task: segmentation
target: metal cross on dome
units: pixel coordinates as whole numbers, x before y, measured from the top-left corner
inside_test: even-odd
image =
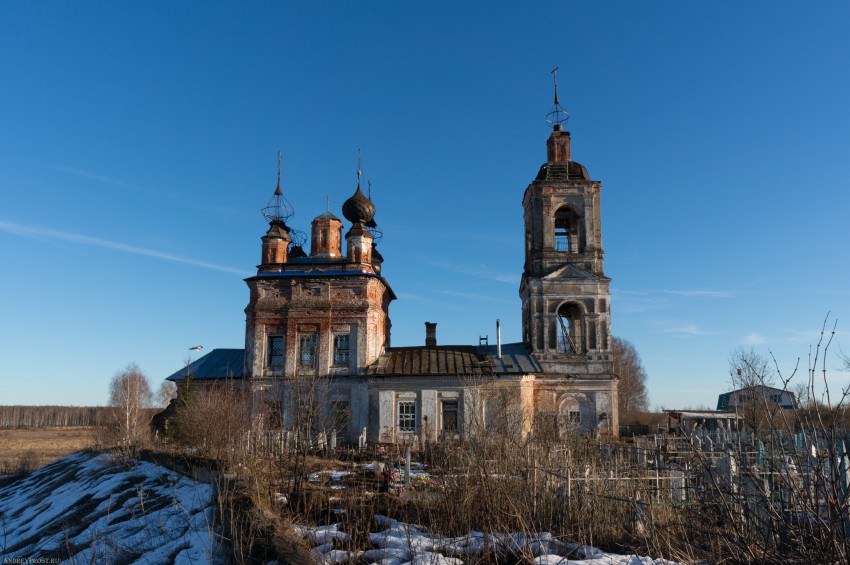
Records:
[[[546,122],[556,128],[568,122],[569,118],[569,113],[559,104],[557,77],[558,66],[554,66],[551,72],[553,74],[554,88],[554,104],[553,108],[546,116]]]
[[[287,199],[285,198],[281,189],[281,172],[282,152],[278,151],[277,155],[278,159],[278,166],[276,190],[266,206],[262,210],[263,216],[269,221],[285,222],[294,215],[294,209]]]
[[[357,171],[358,187],[360,184],[361,178],[363,174],[362,169],[361,149],[359,147],[358,149],[358,166]]]

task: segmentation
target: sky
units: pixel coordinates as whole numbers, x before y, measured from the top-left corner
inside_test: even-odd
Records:
[[[840,371],[839,351],[850,353],[850,265],[847,260],[850,193],[850,3],[766,2],[291,2],[6,2],[0,5],[0,404],[104,404],[113,374],[136,362],[155,385],[185,364],[191,346],[243,348],[248,290],[243,280],[255,272],[266,224],[260,213],[275,189],[278,150],[283,152],[282,189],[296,211],[289,225],[304,231],[328,204],[334,214],[355,190],[358,147],[382,229],[383,273],[399,298],[390,307],[393,346],[424,344],[424,321],[437,322],[440,344],[475,344],[501,320],[503,341],[521,340],[519,286],[523,263],[522,194],[545,159],[546,115],[552,107],[552,66],[558,65],[560,101],[571,115],[572,157],[601,182],[605,273],[612,278],[612,333],[633,342],[646,368],[652,407],[715,407],[717,395],[730,389],[729,356],[740,347],[773,356],[786,377],[799,360],[802,377],[824,321],[838,328],[826,360],[827,380],[834,388],[848,385],[850,373]]]

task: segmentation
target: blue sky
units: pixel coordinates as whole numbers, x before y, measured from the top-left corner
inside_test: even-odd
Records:
[[[603,183],[603,235],[607,274],[612,277],[613,333],[634,342],[648,370],[651,404],[666,407],[712,405],[729,384],[728,355],[739,346],[774,353],[784,371],[805,360],[827,313],[840,321],[833,352],[850,352],[847,325],[850,303],[847,224],[850,205],[850,4],[843,2],[629,2],[225,3],[3,2],[0,15],[0,404],[97,404],[105,402],[110,376],[134,361],[157,383],[184,363],[189,346],[242,347],[248,291],[243,279],[255,270],[266,225],[259,212],[274,191],[277,150],[283,151],[283,190],[297,211],[290,224],[304,231],[330,198],[332,212],[354,191],[358,146],[383,230],[384,272],[399,298],[391,307],[393,345],[422,344],[425,320],[437,322],[439,343],[475,343],[501,319],[505,341],[520,340],[519,282],[523,259],[521,195],[545,159],[552,65],[558,64],[561,101],[571,114],[572,155]],[[828,361],[831,382],[845,386],[850,378],[833,355]]]

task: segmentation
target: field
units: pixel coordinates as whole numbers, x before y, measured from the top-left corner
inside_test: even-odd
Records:
[[[37,468],[66,455],[85,448],[94,446],[98,440],[100,428],[92,427],[52,427],[46,428],[0,429],[0,474],[20,470],[28,470]]]

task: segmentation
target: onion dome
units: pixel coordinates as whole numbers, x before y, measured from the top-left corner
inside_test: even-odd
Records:
[[[371,200],[364,195],[358,182],[356,192],[350,198],[345,201],[342,207],[344,217],[354,224],[365,224],[369,222],[373,219],[376,210],[374,205]]]

